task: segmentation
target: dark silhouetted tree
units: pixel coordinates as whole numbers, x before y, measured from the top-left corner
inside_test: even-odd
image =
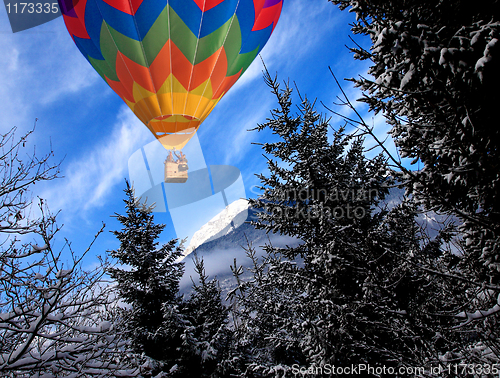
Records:
[[[417,207],[406,199],[390,198],[391,206],[383,203],[393,182],[390,170],[382,154],[370,160],[365,155],[362,139],[339,128],[334,131],[328,121],[315,111],[314,104],[303,97],[297,111],[293,113],[291,91],[286,85],[282,91],[276,80],[266,74],[266,80],[278,100],[278,107],[265,124],[257,126],[259,130],[269,129],[278,137],[277,141],[263,144],[268,163],[269,173],[260,175],[262,196],[249,202],[256,208],[261,209],[256,227],[300,238],[304,242],[294,248],[274,248],[269,245],[263,262],[257,262],[251,247],[248,254],[254,261],[249,281],[244,279],[238,266],[232,269],[238,280],[238,288],[231,293],[235,306],[235,336],[246,350],[238,356],[246,362],[243,375],[249,377],[293,375],[294,367],[348,366],[361,363],[399,367],[404,366],[421,366],[440,363],[440,354],[461,343],[461,338],[448,330],[459,322],[452,316],[437,316],[436,311],[452,311],[463,298],[452,291],[458,286],[419,269],[418,265],[441,266],[452,254],[440,249],[441,236],[428,241],[416,220]]]
[[[183,263],[176,262],[182,255],[182,250],[174,239],[158,248],[159,242],[157,240],[165,225],[154,223],[154,217],[150,208],[138,202],[134,196],[133,188],[127,182],[125,203],[126,215],[115,215],[123,226],[121,230],[113,232],[120,242],[120,249],[109,251],[110,255],[125,266],[108,269],[111,277],[116,280],[120,298],[131,307],[122,310],[122,327],[124,332],[131,340],[136,352],[144,354],[159,363],[157,370],[176,372],[179,367],[183,353],[183,336],[186,326],[186,322],[180,310],[183,301],[179,295],[179,281],[183,273]]]

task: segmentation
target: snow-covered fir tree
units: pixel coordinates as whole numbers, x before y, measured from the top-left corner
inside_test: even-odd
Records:
[[[157,240],[165,227],[163,224],[155,224],[151,208],[142,204],[135,198],[133,189],[127,182],[125,203],[126,215],[115,215],[124,228],[114,232],[120,242],[120,249],[108,252],[123,265],[108,269],[111,277],[115,280],[120,299],[130,306],[122,310],[119,332],[123,332],[131,341],[136,353],[146,355],[151,359],[147,370],[143,369],[143,376],[195,378],[210,377],[224,377],[228,369],[221,364],[227,353],[231,339],[231,333],[228,327],[228,312],[222,301],[217,279],[209,279],[205,272],[203,260],[195,259],[195,271],[198,275],[198,283],[193,283],[193,289],[189,299],[184,299],[179,293],[179,283],[184,271],[184,263],[177,261],[183,256],[181,247],[174,239],[160,246]]]
[[[232,334],[228,326],[228,310],[222,302],[221,294],[221,290],[218,282],[215,278],[211,279],[206,275],[203,259],[198,258],[195,253],[194,260],[194,267],[198,277],[198,283],[193,282],[192,292],[184,307],[184,312],[189,321],[189,326],[186,332],[196,351],[195,356],[191,355],[191,376],[200,378],[207,377],[221,377],[228,376],[225,367],[219,363],[227,356],[229,348]]]
[[[494,126],[497,122],[498,88],[500,84],[498,65],[500,46],[500,3],[496,0],[486,0],[477,4],[465,1],[443,0],[438,2],[427,0],[413,1],[329,0],[341,8],[356,13],[357,19],[352,28],[354,33],[370,36],[371,49],[353,48],[355,59],[368,59],[373,62],[369,72],[372,77],[353,80],[363,91],[364,95],[361,101],[367,102],[372,110],[383,113],[392,128],[391,133],[402,157],[409,157],[421,163],[419,171],[401,171],[402,182],[409,182],[406,190],[428,209],[452,214],[462,220],[461,229],[467,242],[467,257],[473,266],[478,259],[485,267],[475,274],[486,275],[488,283],[498,283],[500,279],[500,184],[498,176],[500,156],[500,129]]]
[[[133,188],[126,182],[125,197],[126,215],[115,215],[123,226],[121,230],[113,232],[120,242],[120,248],[108,252],[112,257],[117,259],[122,266],[108,269],[110,276],[115,280],[121,300],[130,306],[122,311],[122,330],[131,340],[136,352],[152,358],[157,364],[152,370],[152,374],[162,371],[176,373],[186,356],[186,349],[190,347],[184,345],[183,337],[186,327],[186,321],[181,311],[182,299],[179,295],[179,282],[183,272],[183,263],[177,262],[183,251],[175,239],[161,246],[157,240],[165,225],[154,223],[154,217],[150,208],[138,202],[134,195]]]
[[[381,111],[392,128],[391,133],[401,156],[411,158],[418,163],[418,170],[408,171],[403,166],[398,175],[413,198],[426,209],[450,215],[459,220],[459,226],[454,230],[458,244],[447,268],[431,269],[443,277],[452,277],[457,286],[465,289],[461,294],[467,296],[455,313],[462,309],[461,317],[466,321],[458,331],[473,334],[479,349],[463,350],[459,353],[466,361],[477,357],[483,361],[500,360],[500,350],[498,324],[498,304],[500,300],[500,183],[499,179],[500,131],[496,126],[499,78],[500,3],[496,0],[487,0],[480,3],[446,0],[436,2],[427,0],[419,1],[329,0],[343,9],[347,8],[356,14],[357,20],[351,28],[354,33],[369,36],[372,42],[368,51],[359,46],[352,49],[355,59],[367,59],[373,62],[369,71],[373,78],[363,77],[352,81],[364,91],[363,99],[376,113]]]
[[[279,137],[279,141],[262,144],[268,158],[269,175],[259,175],[264,194],[250,203],[261,211],[256,227],[300,238],[304,242],[297,247],[280,249],[269,246],[263,262],[254,261],[251,280],[243,280],[238,266],[233,268],[239,284],[232,294],[235,305],[235,331],[239,342],[246,350],[237,357],[246,361],[243,376],[254,377],[293,376],[295,365],[322,368],[327,364],[338,366],[363,363],[398,367],[440,365],[440,356],[462,345],[462,337],[448,330],[459,322],[452,316],[442,316],[461,304],[464,299],[456,283],[418,268],[423,265],[437,268],[452,260],[452,253],[439,248],[446,234],[427,240],[416,221],[416,206],[407,199],[390,209],[381,203],[393,183],[385,159],[381,155],[371,160],[365,157],[362,139],[345,133],[343,129],[332,130],[327,120],[321,117],[307,99],[302,99],[298,113],[292,112],[291,90],[287,86],[281,91],[278,82],[267,74],[266,79],[279,103],[268,122],[258,126],[259,130],[268,128]]]

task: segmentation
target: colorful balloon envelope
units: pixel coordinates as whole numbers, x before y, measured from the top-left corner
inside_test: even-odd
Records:
[[[194,134],[222,97],[241,76],[266,44],[278,21],[281,12],[283,0],[58,0],[68,30],[78,48],[100,75],[167,149],[182,148]]]

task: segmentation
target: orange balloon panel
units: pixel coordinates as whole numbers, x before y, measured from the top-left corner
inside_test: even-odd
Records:
[[[283,0],[59,0],[66,25],[76,45],[97,71],[166,148],[182,148],[193,135],[218,102],[248,67],[268,40],[278,20]]]

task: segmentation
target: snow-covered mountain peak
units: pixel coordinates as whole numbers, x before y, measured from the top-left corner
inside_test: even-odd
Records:
[[[184,256],[188,255],[201,245],[206,242],[222,236],[230,232],[242,224],[246,219],[249,206],[249,202],[245,199],[240,199],[233,202],[194,233],[189,245],[184,251]],[[244,215],[242,216],[236,217],[239,215]]]

